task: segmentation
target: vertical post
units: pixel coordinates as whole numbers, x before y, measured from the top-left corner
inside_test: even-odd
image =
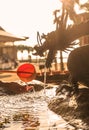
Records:
[[[57,63],[57,59],[56,56],[54,60],[55,64],[55,71],[59,70],[58,69]]]
[[[65,71],[64,70],[63,58],[62,51],[60,51],[60,65],[61,71]]]

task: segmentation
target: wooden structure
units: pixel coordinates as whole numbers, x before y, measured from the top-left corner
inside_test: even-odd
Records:
[[[24,41],[28,39],[28,37],[19,37],[12,34],[6,31],[0,26],[0,56],[4,55],[3,54],[7,55],[12,59],[16,59],[17,57],[17,49],[15,45],[14,47],[14,42],[19,41]]]

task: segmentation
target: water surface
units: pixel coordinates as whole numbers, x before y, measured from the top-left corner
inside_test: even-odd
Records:
[[[37,92],[30,92],[30,91],[27,93],[17,95],[13,95],[1,94],[0,99],[0,121],[3,122],[5,121],[3,120],[7,120],[10,122],[8,123],[4,123],[4,124],[3,128],[0,128],[0,130],[74,130],[74,128],[67,123],[67,122],[62,119],[62,117],[49,110],[48,106],[47,105],[51,98],[55,96],[55,87],[52,87],[54,88],[42,90]]]

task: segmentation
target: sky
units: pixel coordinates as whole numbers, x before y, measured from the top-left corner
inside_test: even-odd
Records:
[[[53,23],[54,18],[53,13],[53,12],[55,9],[59,9],[61,5],[60,0],[0,0],[0,26],[6,30],[7,32],[20,36],[28,36],[29,38],[28,44],[32,46],[35,46],[33,45],[37,44],[37,32],[38,30],[40,34],[44,33],[46,34],[51,31],[55,29],[55,25]]]

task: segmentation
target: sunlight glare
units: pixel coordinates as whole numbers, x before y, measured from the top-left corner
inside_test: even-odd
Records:
[[[18,60],[22,60],[23,58],[22,59],[22,55],[21,51],[18,51],[17,54],[17,58]]]
[[[80,0],[80,4],[84,4],[85,3],[89,1],[87,0]]]
[[[59,0],[0,0],[0,24],[4,29],[13,34],[22,36],[26,36],[30,37],[30,42],[33,44],[37,42],[36,36],[38,30],[41,33],[46,33],[46,34],[54,29],[55,25],[53,23],[53,11],[60,8],[61,4]]]
[[[17,59],[20,60],[28,60],[28,51],[27,50],[23,50],[23,52],[19,51],[17,53]]]
[[[28,51],[27,50],[23,50],[22,56],[24,60],[27,60],[28,58]]]

